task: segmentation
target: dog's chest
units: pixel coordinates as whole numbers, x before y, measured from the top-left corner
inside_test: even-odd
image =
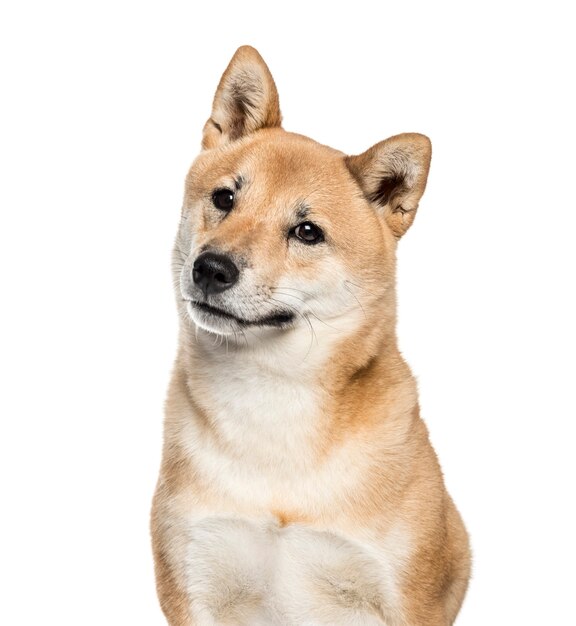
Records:
[[[323,422],[321,395],[317,390],[287,382],[274,381],[263,385],[261,393],[239,386],[215,397],[210,407],[214,430],[207,432],[193,420],[186,420],[180,433],[180,439],[200,480],[210,485],[210,493],[217,496],[217,500],[240,511],[253,510],[284,510],[297,517],[307,517],[309,512],[338,506],[361,487],[361,482],[371,463],[370,457],[358,454],[358,446],[352,438],[333,447],[327,453],[322,449],[326,439]]]
[[[204,406],[216,436],[206,433],[194,420],[187,420],[181,435],[198,475],[209,483],[214,499],[194,510],[181,511],[186,548],[178,553],[179,569],[184,571],[195,623],[264,626],[328,625],[367,626],[387,624],[385,616],[396,607],[399,595],[398,584],[408,545],[403,534],[393,533],[387,538],[356,540],[344,532],[299,523],[281,527],[272,515],[249,517],[251,511],[284,511],[302,518],[318,518],[319,512],[337,509],[357,488],[369,465],[366,455],[360,456],[352,440],[346,442],[334,453],[320,457],[317,444],[322,441],[322,410],[327,400],[317,382],[302,376],[268,376],[248,366],[230,367],[230,363],[204,364],[203,376],[196,387],[210,402]]]
[[[268,520],[254,520],[226,517],[205,517],[190,526],[185,568],[188,591],[192,600],[193,613],[199,623],[267,625],[326,624],[368,625],[385,624],[385,615],[396,605],[398,570],[406,551],[405,537],[395,536],[377,548],[337,533],[324,531],[303,525],[280,526]]]

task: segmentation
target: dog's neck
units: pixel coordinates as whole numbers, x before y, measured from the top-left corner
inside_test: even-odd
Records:
[[[415,391],[404,384],[395,389],[398,380],[406,380],[406,367],[397,350],[395,336],[385,334],[383,329],[393,327],[386,324],[371,326],[359,318],[349,321],[348,329],[336,322],[328,326],[316,321],[311,328],[300,327],[289,331],[264,333],[248,338],[225,339],[186,327],[181,336],[181,347],[176,366],[190,399],[190,404],[203,425],[189,440],[210,471],[216,473],[223,463],[235,463],[234,459],[244,458],[243,471],[252,468],[249,482],[262,475],[274,476],[286,486],[297,477],[313,472],[319,458],[329,458],[331,448],[337,449],[343,444],[342,433],[346,432],[345,420],[364,419],[369,412],[378,410],[370,399],[368,388],[379,388],[379,397],[384,397],[383,389],[389,386],[391,401],[387,401],[387,412],[400,401],[402,413],[408,413],[415,402]],[[351,401],[357,410],[351,412],[345,410]],[[347,431],[355,431],[353,424]],[[394,427],[397,433],[403,428]]]

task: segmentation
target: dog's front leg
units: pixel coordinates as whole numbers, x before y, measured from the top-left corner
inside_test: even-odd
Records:
[[[174,574],[169,565],[159,546],[154,545],[155,564],[157,592],[162,610],[170,626],[201,626],[191,617],[188,595],[179,585]]]

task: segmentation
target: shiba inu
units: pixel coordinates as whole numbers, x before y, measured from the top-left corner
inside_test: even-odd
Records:
[[[246,625],[441,626],[454,623],[468,585],[470,562],[467,532],[443,484],[441,471],[419,413],[416,384],[396,345],[395,251],[399,239],[411,225],[426,184],[431,155],[430,141],[421,134],[401,134],[376,144],[362,154],[353,157],[282,129],[278,93],[269,69],[255,49],[243,46],[235,53],[216,90],[211,117],[204,126],[202,150],[189,171],[173,263],[180,327],[179,347],[167,399],[163,459],[152,511],[152,532],[159,600],[170,626]]]

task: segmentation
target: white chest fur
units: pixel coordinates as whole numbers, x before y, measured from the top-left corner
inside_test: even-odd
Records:
[[[171,416],[170,422],[177,425],[172,432],[180,447],[188,453],[196,470],[228,496],[241,497],[257,509],[267,509],[279,493],[287,506],[319,503],[323,498],[332,502],[335,491],[342,493],[357,489],[359,482],[364,484],[374,460],[374,442],[371,434],[352,432],[334,442],[333,400],[326,384],[333,376],[333,357],[343,336],[343,327],[316,324],[310,320],[313,336],[304,328],[282,335],[269,342],[258,342],[245,346],[214,346],[212,337],[200,332],[193,359],[188,365],[188,384],[193,396],[192,406],[175,403],[175,410],[183,412]],[[416,400],[411,387],[396,391],[395,410],[398,414],[411,413]],[[404,436],[403,429],[396,425],[390,434],[392,445]]]
[[[409,537],[396,528],[385,537],[303,524],[279,525],[276,518],[263,512],[279,510],[304,513],[304,517],[319,519],[356,491],[367,474],[371,462],[370,443],[349,439],[334,452],[319,459],[326,426],[324,411],[327,399],[321,383],[323,368],[328,366],[328,350],[308,352],[308,340],[298,347],[289,346],[261,359],[258,354],[213,351],[194,372],[191,382],[195,401],[205,415],[197,420],[186,414],[178,421],[180,446],[188,453],[203,484],[211,486],[209,501],[223,505],[206,506],[188,499],[172,510],[178,520],[171,524],[178,570],[185,578],[195,622],[201,626],[241,625],[260,626],[352,626],[393,625],[399,601],[399,578],[409,552]]]
[[[317,501],[320,493],[330,498],[331,492],[328,483],[336,485],[338,479],[357,474],[351,468],[352,460],[345,457],[318,462],[326,435],[325,408],[327,399],[321,383],[321,373],[327,354],[318,349],[308,353],[309,340],[306,335],[302,345],[280,345],[274,353],[259,354],[256,350],[210,352],[193,373],[190,385],[193,389],[195,401],[209,422],[209,429],[205,428],[202,420],[183,415],[179,422],[179,442],[193,460],[195,468],[228,497],[238,498],[255,509],[268,508],[280,496],[288,508],[293,503],[300,505],[308,493],[312,502]]]
[[[402,533],[391,533],[379,548],[332,532],[321,531],[304,525],[294,525],[281,528],[272,521],[221,517],[206,517],[190,526],[185,568],[188,592],[194,617],[201,626],[231,624],[257,626],[373,626],[394,623],[392,616],[397,607],[397,595],[395,573],[407,550],[407,539]]]

